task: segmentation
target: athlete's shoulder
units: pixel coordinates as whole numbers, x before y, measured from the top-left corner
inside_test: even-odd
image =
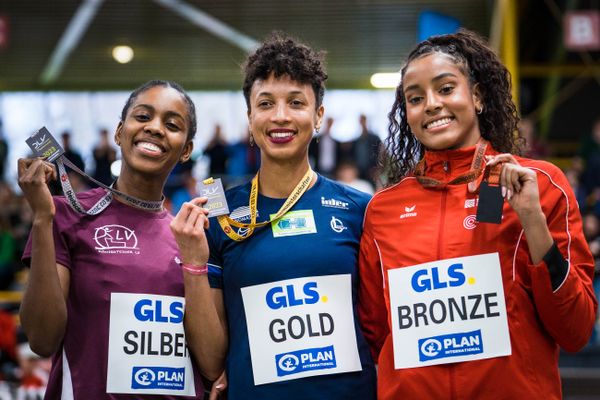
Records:
[[[251,188],[251,182],[246,182],[246,183],[235,186],[226,190],[225,193],[226,199],[231,207],[231,203],[236,203],[236,204],[241,202],[247,204],[248,202],[250,192]]]
[[[413,175],[410,175],[397,182],[389,185],[377,191],[373,196],[369,204],[369,208],[375,206],[393,201],[406,196],[413,197],[410,193],[413,190],[421,186]]]
[[[537,171],[538,175],[544,175],[553,180],[558,179],[565,179],[563,171],[559,167],[548,161],[542,160],[532,159],[521,157],[515,157],[519,163],[526,168],[530,168]]]
[[[358,190],[344,184],[319,175],[319,177],[322,181],[322,188],[321,192],[322,196],[329,196],[336,197],[337,200],[342,200],[353,204],[363,212],[371,198],[370,194]]]

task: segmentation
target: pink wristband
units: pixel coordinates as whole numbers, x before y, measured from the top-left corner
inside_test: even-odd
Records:
[[[208,266],[209,265],[205,264],[201,266],[192,264],[182,263],[181,264],[182,269],[193,275],[204,275],[208,273]]]

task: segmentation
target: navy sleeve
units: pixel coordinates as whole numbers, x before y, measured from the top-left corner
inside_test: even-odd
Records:
[[[217,231],[220,227],[217,221],[213,220],[210,227],[206,232],[206,235],[210,253],[208,263],[208,277],[211,288],[223,289],[222,259],[220,250],[217,242],[220,232]]]

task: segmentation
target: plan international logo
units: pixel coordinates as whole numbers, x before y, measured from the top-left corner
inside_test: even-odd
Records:
[[[159,367],[134,367],[132,371],[132,389],[160,389],[183,390],[185,387],[185,368]]]
[[[302,372],[334,368],[337,366],[335,354],[333,346],[328,346],[321,348],[312,348],[276,355],[275,359],[278,376],[284,376]]]
[[[457,333],[431,337],[427,338],[419,339],[418,343],[419,349],[419,361],[427,361],[435,359],[483,353],[483,346],[481,330]]]

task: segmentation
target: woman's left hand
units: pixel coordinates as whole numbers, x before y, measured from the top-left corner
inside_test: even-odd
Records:
[[[514,157],[510,154],[500,154],[493,156],[486,156],[488,166],[492,167],[500,163],[503,164],[499,182],[503,195],[517,214],[522,222],[532,216],[539,216],[542,211],[540,202],[537,178],[535,171],[522,167]]]
[[[180,210],[170,224],[171,231],[173,233],[179,248],[182,262],[197,265],[203,265],[207,263],[209,255],[209,250],[207,241],[205,231],[209,226],[208,213],[210,211],[202,207],[207,201],[207,197],[200,197],[184,203]]]

